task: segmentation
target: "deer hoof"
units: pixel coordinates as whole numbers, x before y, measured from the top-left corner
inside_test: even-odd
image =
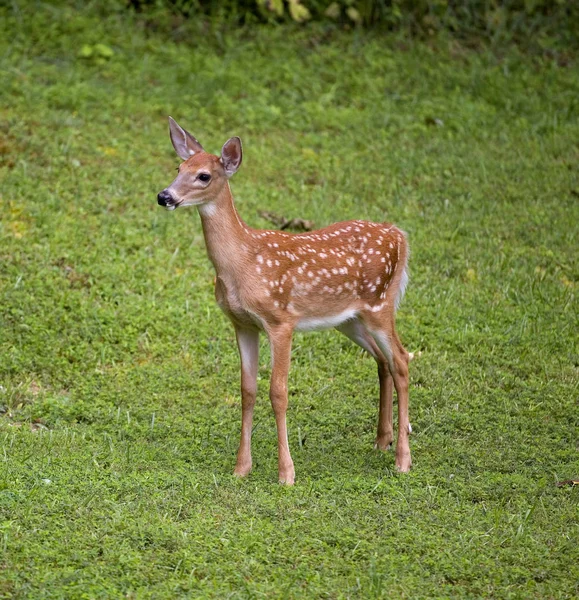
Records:
[[[295,472],[293,468],[290,471],[290,469],[279,472],[279,483],[284,485],[293,486],[295,481]]]
[[[235,467],[234,474],[237,477],[242,478],[248,476],[251,471],[252,466],[251,463],[248,465],[238,465]]]
[[[396,460],[396,470],[401,473],[405,473],[409,472],[412,465],[412,462],[410,456],[408,455]]]
[[[383,451],[387,451],[391,449],[392,445],[392,439],[390,438],[376,438],[374,445],[374,449],[375,449]]]

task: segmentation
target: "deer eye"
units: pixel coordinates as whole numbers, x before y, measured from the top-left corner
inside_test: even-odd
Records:
[[[198,179],[204,182],[206,182],[210,181],[211,177],[211,175],[206,173],[202,173],[198,175]]]

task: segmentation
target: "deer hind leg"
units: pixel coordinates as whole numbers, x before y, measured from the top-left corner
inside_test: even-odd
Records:
[[[295,471],[289,448],[286,417],[288,402],[288,390],[287,385],[291,354],[291,347],[293,326],[282,325],[267,331],[270,341],[272,357],[272,369],[270,387],[270,398],[276,421],[278,440],[278,462],[279,482],[289,485],[294,485]]]
[[[236,335],[241,362],[242,421],[240,442],[234,474],[240,477],[247,476],[252,469],[251,443],[253,412],[256,399],[259,344],[259,332],[255,330],[236,327]]]
[[[383,354],[387,358],[398,400],[398,436],[396,448],[396,468],[402,472],[408,472],[412,464],[409,443],[410,426],[408,413],[409,395],[409,375],[408,371],[409,355],[402,345],[396,333],[393,316],[384,311],[376,313],[368,311],[361,315],[364,324]]]
[[[355,319],[346,322],[336,328],[373,357],[377,362],[380,388],[380,395],[377,434],[374,447],[381,450],[389,450],[393,441],[393,382],[387,360],[361,321]]]

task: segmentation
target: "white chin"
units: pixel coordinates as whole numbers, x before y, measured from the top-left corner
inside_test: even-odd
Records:
[[[176,205],[172,205],[168,206],[165,206],[166,210],[171,211],[176,209]]]

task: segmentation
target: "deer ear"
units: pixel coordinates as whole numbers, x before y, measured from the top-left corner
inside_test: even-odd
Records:
[[[238,169],[242,161],[242,145],[239,137],[232,137],[223,145],[220,161],[224,168],[227,177],[231,177]]]
[[[184,160],[186,160],[196,153],[204,152],[204,150],[200,143],[188,132],[179,126],[175,120],[171,117],[169,117],[169,121],[170,135],[173,146],[178,156]]]

